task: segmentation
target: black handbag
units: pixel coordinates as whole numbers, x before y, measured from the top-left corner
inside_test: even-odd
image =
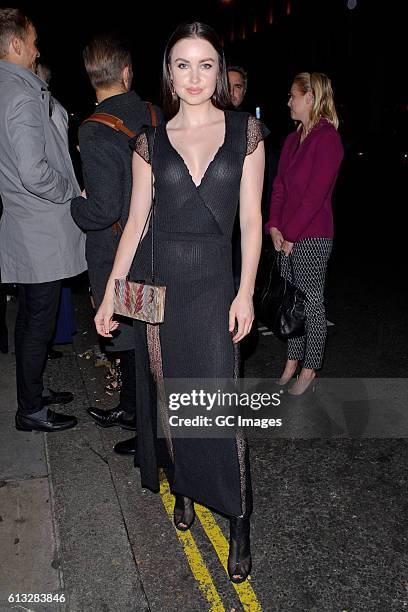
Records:
[[[264,251],[258,276],[255,297],[256,314],[259,321],[265,325],[278,337],[283,340],[303,336],[305,332],[305,309],[307,299],[305,293],[288,280],[280,276],[279,253],[268,245]],[[292,256],[289,256],[293,279],[293,265]]]

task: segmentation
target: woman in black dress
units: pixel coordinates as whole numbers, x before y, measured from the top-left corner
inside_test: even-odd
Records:
[[[132,270],[134,278],[148,278],[150,273],[151,243],[147,234],[134,254],[151,205],[151,172],[153,172],[156,204],[155,221],[155,275],[167,286],[165,320],[160,327],[161,367],[164,378],[232,379],[235,374],[237,345],[250,331],[254,318],[252,298],[261,245],[261,200],[264,165],[263,139],[268,130],[248,114],[225,110],[230,104],[223,51],[217,36],[211,28],[200,22],[180,25],[168,42],[163,63],[164,111],[171,120],[155,129],[149,128],[133,140],[133,188],[130,214],[118,250],[103,302],[95,318],[97,331],[107,337],[118,325],[113,319],[113,279],[126,276],[134,260]],[[169,444],[173,465],[172,490],[176,497],[174,521],[179,530],[188,530],[194,519],[194,499],[230,517],[230,547],[228,570],[232,581],[241,582],[247,578],[251,565],[249,533],[249,517],[252,510],[251,490],[247,446],[243,435],[227,439],[170,439]],[[157,463],[155,454],[154,425],[148,386],[141,383],[147,376],[147,366],[137,359],[137,423],[142,484],[154,490],[158,488]],[[242,272],[239,290],[235,298],[231,260],[231,236],[238,202],[240,206]],[[136,343],[146,342],[146,325],[135,321]]]

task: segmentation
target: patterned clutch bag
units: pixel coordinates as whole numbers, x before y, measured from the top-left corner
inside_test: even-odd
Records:
[[[162,285],[148,284],[141,282],[136,282],[125,279],[115,279],[114,304],[114,312],[117,314],[139,320],[151,324],[158,324],[164,322],[164,315],[166,287]]]

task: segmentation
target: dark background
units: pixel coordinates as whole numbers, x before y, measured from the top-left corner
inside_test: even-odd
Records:
[[[271,128],[277,147],[291,127],[286,105],[292,77],[299,71],[319,71],[327,73],[332,79],[344,137],[351,142],[366,141],[370,135],[387,134],[399,151],[404,152],[403,137],[406,133],[408,95],[406,81],[406,22],[404,14],[405,1],[379,2],[372,0],[358,0],[355,10],[347,9],[347,0],[204,0],[197,2],[175,0],[166,3],[120,1],[103,5],[99,2],[67,3],[22,2],[18,4],[32,17],[38,30],[40,50],[51,64],[55,74],[52,87],[56,96],[73,113],[86,114],[91,110],[94,97],[83,67],[81,52],[87,41],[96,32],[114,30],[121,32],[131,45],[134,62],[134,87],[143,98],[159,102],[160,90],[159,85],[163,51],[167,39],[178,23],[185,20],[200,19],[212,25],[222,37],[228,62],[241,64],[249,71],[248,109],[254,111],[256,105],[261,107],[262,117]]]

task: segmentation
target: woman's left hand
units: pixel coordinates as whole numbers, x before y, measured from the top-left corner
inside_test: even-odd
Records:
[[[253,301],[251,297],[242,295],[238,291],[238,293],[231,305],[229,313],[229,331],[233,333],[236,321],[238,325],[238,331],[232,339],[234,343],[237,343],[243,339],[250,332],[254,319],[254,312]]]
[[[285,240],[282,245],[281,250],[282,251],[283,251],[286,256],[289,256],[293,248],[294,244],[293,242],[289,242]]]

